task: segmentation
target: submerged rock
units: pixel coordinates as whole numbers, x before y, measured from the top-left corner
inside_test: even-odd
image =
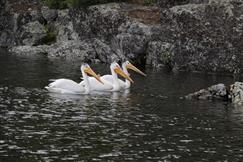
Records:
[[[207,100],[213,100],[215,99],[225,101],[229,99],[229,93],[225,85],[223,84],[217,84],[212,86],[211,86],[205,89],[202,89],[198,91],[185,96],[184,98],[186,99],[190,99]]]
[[[227,88],[224,84],[217,84],[209,87],[205,89],[202,89],[198,91],[187,95],[181,98],[187,99],[191,99],[206,100],[212,100],[216,99],[222,101],[228,101],[233,103],[237,105],[243,105],[243,82],[235,82],[235,83],[229,86],[229,91]]]

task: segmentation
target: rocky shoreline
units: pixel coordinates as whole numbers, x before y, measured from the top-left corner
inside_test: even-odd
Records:
[[[71,9],[61,10],[51,9],[40,4],[38,0],[33,1],[23,0],[19,1],[15,0],[0,0],[0,19],[2,23],[0,26],[0,46],[8,47],[11,52],[19,55],[34,54],[43,54],[49,57],[61,57],[67,59],[73,59],[83,61],[109,63],[115,59],[125,60],[126,59],[155,68],[167,67],[174,71],[222,72],[237,75],[241,74],[243,68],[241,64],[243,52],[243,1],[239,0],[173,0],[175,1],[162,0],[152,6],[145,6],[136,4],[120,3],[114,3],[92,6],[85,9]]]

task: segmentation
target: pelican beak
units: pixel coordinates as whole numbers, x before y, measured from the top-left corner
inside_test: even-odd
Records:
[[[84,72],[92,76],[97,79],[100,83],[105,84],[101,81],[100,76],[101,75],[97,75],[90,67],[86,67],[84,70]]]
[[[126,79],[127,79],[131,82],[134,83],[134,82],[128,75],[123,72],[121,68],[116,67],[114,70],[115,72]]]
[[[128,70],[129,69],[130,69],[144,76],[146,76],[146,74],[141,71],[140,70],[130,63],[126,66]]]

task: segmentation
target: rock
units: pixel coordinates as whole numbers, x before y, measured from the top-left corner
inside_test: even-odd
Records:
[[[225,101],[229,99],[229,92],[227,90],[226,86],[223,84],[218,84],[211,86],[205,89],[202,89],[198,91],[185,96],[184,98],[186,99],[190,99],[207,100],[213,100],[215,99]]]
[[[51,45],[48,51],[48,56],[51,57],[58,57],[63,58],[69,60],[73,60],[88,61],[92,62],[92,60],[96,58],[96,54],[95,51],[92,46],[91,42],[85,41],[74,41],[70,40],[72,41],[67,41],[55,43],[56,44]]]
[[[243,4],[243,1],[231,0],[225,0],[224,3],[218,0],[212,0],[207,3],[201,4],[189,4],[177,6],[161,11],[162,18],[161,19],[162,26],[165,30],[163,36],[159,37],[161,41],[167,37],[166,42],[172,42],[174,54],[172,58],[173,66],[177,66],[178,70],[213,72],[223,72],[234,73],[237,69],[242,69],[242,65],[240,63],[242,59],[243,45],[242,29],[243,25],[243,15],[240,8]]]
[[[57,33],[57,42],[61,41],[60,42],[72,40],[80,40],[78,34],[74,29],[74,25],[72,21],[72,19],[69,13],[69,10],[65,9],[67,10],[58,10],[58,17],[56,21],[54,23],[55,32]]]
[[[22,37],[22,41],[24,45],[36,45],[40,44],[40,43],[47,35],[47,33],[44,26],[37,21],[33,21],[35,22],[30,22],[23,26],[24,31],[21,33],[23,34]]]
[[[24,56],[28,55],[26,56],[30,55],[31,56],[41,54],[47,54],[48,52],[48,48],[50,47],[45,45],[41,46],[34,46],[27,45],[23,46],[15,46],[9,49],[10,52],[14,54],[21,55],[26,55]]]
[[[54,21],[55,21],[55,20],[58,16],[57,10],[53,9],[49,9],[49,7],[45,6],[44,5],[41,9],[41,11],[43,18],[48,22],[46,23],[50,23]]]
[[[152,41],[148,43],[148,47],[146,53],[147,53],[146,64],[156,68],[166,67],[164,66],[171,67],[172,65],[172,58],[174,54],[173,53],[173,44],[166,42],[156,41]]]
[[[241,105],[243,104],[243,83],[241,82],[236,82],[230,86],[230,95],[232,99],[232,103],[236,104]]]
[[[0,16],[2,17],[3,14],[6,13],[6,0],[0,0]]]
[[[147,43],[151,40],[151,27],[149,26],[136,21],[127,21],[126,23],[122,24],[119,28],[119,33],[116,37],[121,44],[120,46],[121,46],[124,56],[130,59],[135,59],[140,57],[140,55],[143,55],[144,56],[146,52],[146,47]]]
[[[7,9],[7,5],[6,0],[0,0],[0,31],[0,46],[4,46],[4,47],[15,44],[15,41],[14,36],[12,31],[13,25],[12,17],[10,13]]]
[[[111,58],[112,58],[113,53],[109,45],[108,45],[101,41],[97,39],[96,38],[93,42],[93,46],[97,56],[96,55],[97,59],[98,59],[102,62],[104,63],[108,63],[112,62]]]
[[[63,59],[70,60],[86,61],[91,62],[96,59],[96,53],[93,47],[91,42],[85,41],[79,42],[81,41],[66,41],[62,42],[58,42],[54,44],[50,45],[29,46],[21,46],[13,47],[9,49],[12,53],[20,55],[31,55],[44,54],[51,58],[53,58],[58,57]]]
[[[36,6],[38,6],[35,1],[30,2],[22,0],[18,1],[7,1],[5,9],[2,16],[1,14],[0,17],[1,22],[0,29],[0,46],[26,45],[32,45],[39,42],[37,41],[42,38],[45,34],[45,32],[43,29],[43,20],[41,15]],[[36,28],[37,26],[37,30],[32,31],[32,29]],[[40,31],[36,32],[38,30],[42,30]]]
[[[101,59],[101,61],[109,63],[113,60],[119,59],[123,60],[128,59],[138,60],[140,57],[144,59],[145,56],[147,43],[150,41],[152,33],[151,30],[152,26],[147,25],[131,19],[123,14],[123,10],[120,4],[112,3],[109,4],[92,6],[88,8],[86,14],[81,11],[73,10],[69,11],[70,17],[76,17],[73,21],[73,27],[78,34],[80,39],[89,39],[94,40],[94,47],[97,53],[97,57]],[[106,52],[107,56],[104,56]]]
[[[127,21],[127,19],[124,15],[119,12],[119,9],[121,9],[120,4],[116,3],[108,3],[110,4],[98,5],[92,6],[88,8],[88,14],[89,26],[92,32],[94,37],[99,39],[102,40],[109,42],[114,36],[118,34],[118,30],[121,25],[122,24]]]

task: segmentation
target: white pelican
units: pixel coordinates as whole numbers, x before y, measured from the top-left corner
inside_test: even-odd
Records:
[[[121,90],[122,86],[121,88],[117,74],[121,75],[123,77],[133,83],[133,81],[128,75],[124,73],[119,65],[115,62],[114,62],[110,64],[111,75],[104,75],[101,77],[101,81],[105,84],[102,84],[95,79],[96,78],[90,77],[88,78],[90,83],[91,89],[93,91],[117,91]],[[110,76],[110,78],[109,80],[105,79],[108,76]],[[83,86],[84,82],[84,81],[82,81],[81,83]]]
[[[128,69],[130,69],[144,76],[146,76],[146,74],[141,71],[137,68],[131,63],[129,61],[125,61],[122,65],[122,68],[126,75],[127,74],[129,77],[130,75],[128,71]],[[131,82],[127,79],[124,81],[120,79],[118,79],[119,81],[119,83],[122,88],[122,89],[126,89],[130,88],[131,84]],[[102,77],[105,80],[112,82],[112,80],[113,80],[111,75],[106,75]]]
[[[90,91],[90,85],[89,80],[87,74],[93,75],[95,79],[102,83],[99,76],[92,70],[88,64],[84,64],[81,66],[81,70],[84,81],[84,85],[79,84],[69,79],[58,79],[51,83],[49,85],[45,87],[48,91],[58,93],[75,94],[88,94]]]

